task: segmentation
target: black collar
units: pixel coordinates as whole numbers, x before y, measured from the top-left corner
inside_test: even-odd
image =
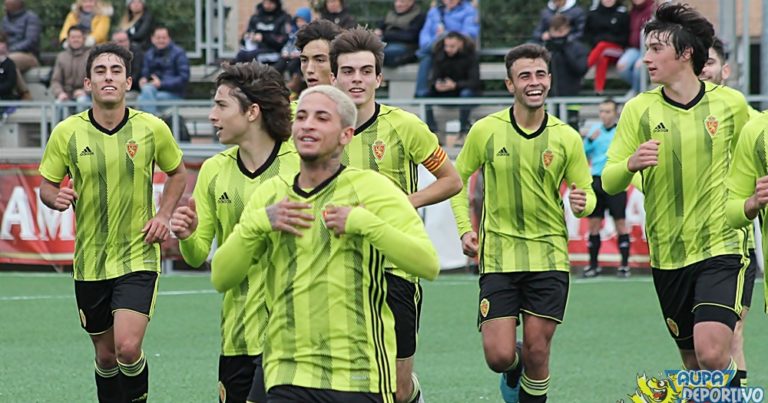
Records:
[[[614,123],[613,125],[609,127],[605,127],[604,125],[604,127],[606,131],[610,131],[614,129],[616,126],[617,128],[617,123]]]
[[[375,109],[374,113],[369,120],[363,123],[360,127],[356,128],[354,135],[356,136],[360,133],[361,133],[369,127],[375,122],[378,117],[380,112],[381,106],[379,103],[375,103]]]
[[[521,128],[518,125],[514,116],[513,107],[509,107],[509,112],[510,120],[513,127],[517,133],[527,139],[532,139],[538,136],[543,133],[546,128],[548,121],[548,113],[545,112],[544,117],[540,126],[537,130],[532,133],[528,134]]]
[[[124,116],[122,120],[114,129],[110,130],[106,129],[97,122],[94,117],[92,108],[88,110],[88,116],[91,123],[96,129],[108,135],[112,135],[116,133],[123,128],[128,121],[129,117],[129,110],[126,106]]]
[[[304,198],[308,198],[320,192],[326,187],[346,168],[344,165],[340,165],[339,169],[335,173],[313,189],[311,191],[307,192],[299,187],[298,180],[300,173],[295,176],[293,185],[293,189],[295,193]]]
[[[238,147],[236,159],[238,167],[243,174],[248,178],[253,179],[257,177],[270,167],[277,157],[282,144],[282,142],[277,141],[279,142],[275,142],[274,147],[266,161],[253,172],[249,171],[244,164],[240,155],[240,150]]]
[[[664,91],[664,88],[660,89],[664,100],[671,105],[681,109],[688,110],[694,106],[704,97],[705,93],[705,85],[703,81],[700,81],[700,89],[698,93],[690,102],[686,104],[682,104],[675,101],[669,98]]]

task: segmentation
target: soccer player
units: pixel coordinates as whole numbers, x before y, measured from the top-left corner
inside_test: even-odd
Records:
[[[550,381],[549,367],[550,345],[557,325],[563,322],[569,287],[568,238],[560,189],[564,180],[570,189],[569,205],[576,217],[585,217],[593,211],[596,201],[591,186],[592,180],[580,136],[572,127],[545,111],[545,102],[551,83],[549,69],[550,53],[540,45],[527,44],[514,47],[506,56],[507,88],[515,100],[513,106],[487,116],[474,124],[457,159],[456,167],[464,183],[481,166],[485,180],[483,218],[479,235],[472,230],[468,212],[468,201],[466,190],[451,199],[464,253],[472,258],[479,255],[480,285],[478,324],[481,333],[486,362],[493,371],[502,374],[500,388],[505,402],[546,402]],[[516,329],[521,317],[523,326],[522,347],[516,345]]]
[[[228,289],[240,283],[250,269],[250,255],[263,259],[266,266],[267,301],[270,311],[264,357],[264,368],[269,402],[393,402],[395,387],[395,349],[394,318],[384,299],[386,292],[384,256],[412,275],[432,279],[439,273],[439,260],[418,215],[403,192],[385,177],[370,171],[346,167],[340,162],[343,149],[354,138],[356,114],[355,104],[344,94],[332,86],[316,86],[305,91],[300,98],[292,135],[301,160],[300,173],[290,182],[277,177],[263,183],[251,199],[232,233],[214,255],[211,281],[218,290]]]
[[[116,44],[103,44],[90,51],[86,66],[85,88],[92,94],[92,108],[69,117],[54,127],[39,167],[41,175],[40,198],[46,206],[61,211],[74,207],[77,227],[74,260],[75,293],[82,328],[90,335],[95,349],[95,375],[99,402],[146,401],[148,394],[148,364],[141,347],[148,323],[153,313],[160,267],[160,243],[168,237],[170,216],[186,185],[186,174],[181,152],[166,124],[156,116],[125,107],[125,93],[131,85],[131,53]],[[153,203],[153,173],[155,164],[168,175],[158,212]],[[70,175],[70,184],[61,186],[65,175]]]
[[[736,363],[743,387],[747,385],[747,367],[743,347],[744,343],[743,336],[744,322],[750,307],[756,277],[758,269],[757,260],[755,249],[754,228],[750,225],[747,229],[748,245],[748,255],[750,262],[745,275],[742,296],[742,310],[739,321],[735,324],[731,346],[731,353]],[[726,61],[727,59],[723,42],[715,36],[713,43],[708,52],[708,58],[699,77],[702,81],[709,81],[718,85],[723,85],[730,75],[730,67]],[[749,110],[750,120],[762,115],[750,106]]]
[[[606,160],[606,152],[615,134],[618,115],[618,107],[615,101],[609,98],[599,104],[599,114],[601,122],[594,125],[585,133],[584,142],[584,148],[588,158],[591,162],[592,180],[592,187],[596,197],[596,205],[594,210],[589,216],[589,239],[588,243],[590,258],[590,265],[582,272],[583,277],[591,278],[600,274],[598,259],[601,243],[600,230],[607,209],[614,221],[618,236],[617,242],[621,257],[621,262],[617,272],[618,277],[629,278],[630,272],[628,264],[630,248],[629,236],[625,221],[625,215],[627,199],[627,192],[621,192],[615,195],[609,195],[603,191],[601,183],[601,176]]]
[[[725,210],[727,194],[725,179],[731,155],[742,127],[748,118],[746,102],[741,94],[729,88],[700,81],[698,77],[706,63],[709,47],[713,44],[714,31],[710,22],[687,5],[667,3],[658,8],[653,19],[644,28],[647,50],[644,57],[651,81],[661,86],[636,96],[626,104],[620,118],[616,135],[608,151],[608,161],[602,175],[604,190],[611,195],[624,191],[636,172],[641,172],[645,198],[646,226],[654,285],[669,332],[679,348],[685,368],[693,370],[737,370],[730,352],[732,334],[742,309],[741,300],[746,259],[745,231],[738,231],[727,226]],[[740,386],[738,373],[731,381],[730,386]]]
[[[208,256],[214,236],[220,244],[225,241],[238,221],[246,203],[263,182],[275,176],[281,176],[288,182],[298,171],[299,159],[290,141],[291,115],[288,98],[288,92],[281,74],[271,67],[255,63],[225,64],[217,79],[217,90],[209,117],[222,144],[234,146],[205,161],[201,168],[190,204],[176,209],[171,220],[171,229],[180,240],[180,250],[186,262],[195,267],[200,266]],[[222,346],[219,361],[219,389],[221,402],[266,402],[262,365],[263,339],[268,316],[265,304],[262,261],[257,261],[247,277],[241,283],[225,292],[223,297],[221,326]]]
[[[373,32],[362,28],[355,28],[341,33],[331,44],[330,59],[335,86],[345,92],[353,101],[358,109],[354,136],[342,157],[343,164],[362,169],[372,169],[386,176],[408,196],[414,209],[446,200],[461,190],[461,180],[443,149],[438,144],[437,138],[418,117],[401,109],[376,103],[375,92],[382,80],[383,52],[384,45]],[[413,373],[414,355],[416,350],[421,304],[422,291],[417,278],[397,269],[389,260],[386,265],[389,270],[386,275],[388,288],[387,301],[394,314],[397,337],[397,401],[403,403],[419,401],[421,392],[418,380]],[[418,190],[418,167],[420,163],[436,177],[436,181],[422,190]]]
[[[329,20],[320,19],[312,22],[302,27],[296,34],[296,46],[300,51],[300,68],[303,76],[308,87],[312,87],[316,85],[330,85],[332,79],[331,66],[329,57],[331,41],[341,33],[341,28]]]

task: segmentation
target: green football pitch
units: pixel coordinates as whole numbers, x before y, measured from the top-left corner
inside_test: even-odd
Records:
[[[634,392],[637,374],[659,375],[664,369],[679,368],[680,362],[674,345],[665,328],[649,276],[637,276],[625,280],[603,277],[586,281],[573,279],[565,322],[555,333],[551,362],[550,402],[615,402]],[[0,277],[0,402],[87,402],[96,400],[93,378],[92,347],[79,325],[71,277],[65,274],[2,273]],[[206,275],[173,275],[161,277],[160,294],[144,346],[151,368],[150,400],[157,402],[214,402],[217,398],[216,386],[219,340],[219,296],[212,289]],[[425,282],[422,324],[416,367],[427,401],[432,403],[499,402],[498,376],[485,367],[479,335],[476,329],[477,278],[466,274],[444,275],[435,282]],[[768,345],[765,341],[768,325],[764,313],[763,283],[759,281],[755,288],[753,307],[746,324],[746,345],[750,386],[768,387]]]

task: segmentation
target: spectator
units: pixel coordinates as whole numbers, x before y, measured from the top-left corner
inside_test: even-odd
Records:
[[[296,45],[297,37],[297,32],[312,21],[311,9],[307,7],[301,7],[296,10],[288,40],[282,50],[281,59],[279,63],[274,66],[278,71],[283,72],[287,71],[290,78],[289,80],[288,87],[291,91],[297,93],[300,86],[303,81],[301,77],[300,64],[300,56],[301,52]]]
[[[583,78],[587,71],[587,61],[589,49],[571,35],[571,28],[569,20],[563,13],[552,17],[547,34],[548,39],[544,42],[551,55],[551,68],[552,82],[549,94],[556,97],[578,95],[581,88]]]
[[[594,90],[599,96],[604,92],[608,66],[616,62],[623,52],[624,48],[627,44],[629,33],[629,18],[626,8],[621,4],[621,0],[600,0],[596,7],[588,13],[584,31],[584,37],[589,40],[592,48],[588,58],[588,67],[595,66]]]
[[[236,56],[236,62],[248,62],[255,60],[265,64],[274,64],[280,60],[282,48],[288,40],[288,28],[292,18],[282,8],[281,0],[263,0],[256,8],[255,14],[250,17],[246,31],[242,39],[243,47]]]
[[[158,106],[153,102],[167,100],[178,100],[184,97],[186,86],[190,78],[190,67],[185,51],[180,47],[172,42],[168,29],[164,27],[156,27],[151,38],[152,45],[144,55],[141,77],[139,84],[141,92],[138,98],[140,109],[153,114],[158,114]]]
[[[64,47],[68,46],[67,40],[69,28],[73,26],[77,26],[86,34],[85,46],[89,47],[107,42],[110,26],[110,19],[113,10],[111,6],[94,0],[77,0],[72,6],[72,11],[67,15],[59,36],[59,40],[63,43]]]
[[[79,104],[85,104],[90,103],[90,97],[84,88],[84,80],[86,77],[86,67],[89,49],[85,44],[86,38],[85,33],[81,27],[77,26],[71,26],[68,32],[67,39],[68,47],[57,55],[52,75],[50,87],[52,93],[57,102],[64,102],[74,100]]]
[[[416,61],[416,53],[419,43],[419,34],[424,24],[426,16],[419,5],[417,5],[415,0],[394,0],[394,5],[393,9],[389,10],[385,18],[374,32],[379,36],[386,45],[384,49],[385,58],[384,65],[390,67],[394,67],[409,63]]]
[[[343,29],[347,29],[354,28],[357,24],[355,19],[348,11],[345,7],[343,0],[325,0],[320,11],[321,19],[329,20]]]
[[[434,44],[446,33],[451,31],[460,33],[476,41],[479,35],[479,24],[477,11],[469,0],[442,0],[440,4],[433,7],[428,11],[425,23],[420,32],[419,39],[419,49],[417,53],[419,60],[419,66],[417,75],[416,92],[416,97],[427,97],[430,91],[429,84],[429,75],[431,71],[432,61],[431,55]]]
[[[479,62],[473,41],[457,32],[449,32],[445,37],[436,43],[433,55],[434,62],[432,68],[432,76],[430,82],[430,97],[473,97],[478,95],[480,91]],[[471,108],[463,105],[460,109],[460,131],[463,135],[468,132],[470,127],[469,119]],[[426,110],[426,122],[432,132],[437,132],[437,126],[435,122],[432,107],[428,106]]]
[[[632,92],[637,93],[640,89],[640,74],[643,64],[641,55],[642,30],[647,21],[652,17],[655,10],[655,0],[632,0],[632,6],[629,15],[629,26],[628,47],[619,59],[617,63],[617,70],[622,78],[632,85]]]
[[[582,37],[586,20],[586,12],[578,5],[576,0],[549,0],[546,7],[540,11],[540,15],[539,22],[533,32],[532,38],[533,42],[542,43],[549,39],[549,30],[550,22],[555,15],[560,14],[567,16],[570,23],[571,29],[570,35],[577,39]]]
[[[152,33],[153,23],[153,18],[146,5],[145,0],[126,0],[127,7],[121,18],[119,25],[119,29],[126,32],[132,44],[136,44],[142,50],[147,49],[150,43],[150,38]]]
[[[9,57],[9,53],[7,36],[0,30],[0,101],[4,101],[18,99],[17,92],[17,69],[13,60]],[[0,106],[0,115],[4,118],[6,114],[10,113],[13,108]]]
[[[39,17],[33,12],[25,8],[24,0],[4,0],[5,14],[2,20],[2,31],[7,35],[7,44],[9,55],[21,73],[26,73],[30,68],[38,66],[39,44],[42,26]]]
[[[131,75],[132,83],[129,90],[134,94],[140,90],[139,84],[141,77],[144,57],[144,53],[139,44],[130,41],[130,38],[127,32],[120,30],[122,31],[117,31],[112,34],[112,42],[130,51],[133,55],[131,63]]]

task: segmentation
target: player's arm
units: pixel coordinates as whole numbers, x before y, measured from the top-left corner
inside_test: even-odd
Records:
[[[436,181],[421,190],[411,194],[408,198],[413,207],[417,208],[441,202],[448,199],[461,191],[462,185],[462,181],[453,165],[448,158],[443,148],[438,145],[434,151],[422,164],[426,168],[435,176]]]
[[[761,165],[757,153],[755,142],[756,138],[761,135],[761,128],[759,124],[750,123],[744,127],[743,132],[736,146],[726,182],[728,190],[728,199],[726,203],[726,217],[729,224],[736,229],[749,225],[768,201],[768,178],[765,178],[766,167]]]
[[[40,175],[42,176],[39,192],[41,201],[48,207],[55,210],[62,211],[66,210],[69,206],[74,204],[78,196],[73,187],[73,182],[71,181],[64,187],[60,186],[66,174],[69,163],[68,154],[64,151],[63,144],[65,140],[57,125],[52,132],[43,154],[39,168]]]
[[[167,238],[170,232],[170,220],[172,213],[183,193],[186,186],[186,178],[187,172],[182,159],[182,154],[168,126],[162,121],[158,119],[154,121],[152,129],[155,136],[156,145],[155,154],[155,160],[159,168],[168,175],[160,200],[160,205],[156,215],[147,222],[142,230],[145,235],[145,243],[163,242]]]
[[[653,166],[657,163],[658,155],[658,143],[649,139],[641,145],[638,132],[639,124],[633,113],[631,100],[625,107],[620,117],[614,138],[607,152],[607,161],[601,177],[603,189],[609,194],[616,194],[626,190],[636,172],[649,166]],[[638,157],[643,159],[638,161]],[[642,162],[641,164],[635,162]]]
[[[579,218],[587,216],[594,210],[596,203],[596,197],[592,185],[592,178],[588,163],[585,154],[580,146],[579,138],[574,132],[573,143],[568,152],[567,162],[565,176],[567,183],[570,187],[570,202],[572,210],[575,216]]]
[[[452,197],[450,201],[460,237],[464,253],[473,258],[477,252],[477,235],[472,228],[469,211],[468,181],[471,176],[481,165],[485,163],[485,155],[482,151],[484,144],[487,140],[483,123],[479,122],[473,126],[467,136],[465,143],[456,160],[456,169],[463,185],[460,193]]]
[[[171,229],[179,240],[179,245],[181,254],[186,263],[193,267],[200,267],[208,256],[215,233],[216,219],[214,198],[209,193],[211,178],[210,173],[211,169],[207,169],[208,165],[204,164],[201,169],[191,198],[186,206],[180,206],[175,210],[171,219]],[[214,165],[210,166],[215,169]]]

